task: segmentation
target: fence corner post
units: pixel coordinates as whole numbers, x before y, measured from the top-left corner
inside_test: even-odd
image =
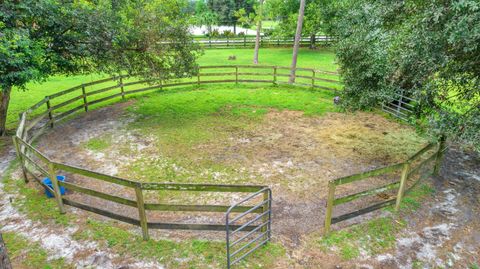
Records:
[[[58,207],[59,205],[59,210],[61,214],[65,214],[65,211],[61,195],[61,193],[57,177],[55,170],[54,164],[51,162],[49,162],[48,165],[50,178],[53,186],[54,196],[57,201]]]
[[[316,74],[315,69],[312,69],[312,72],[311,85],[313,89],[315,86],[315,78]]]
[[[330,231],[331,221],[333,209],[334,196],[335,192],[335,183],[334,185],[333,181],[329,181],[328,184],[328,190],[327,205],[325,217],[325,227],[324,234],[327,235]]]
[[[138,209],[139,213],[140,225],[142,229],[142,234],[145,241],[149,240],[148,226],[145,208],[144,199],[142,189],[140,184],[138,184],[135,188],[137,204]]]
[[[436,158],[435,163],[433,174],[436,176],[438,176],[440,172],[441,165],[443,161],[444,153],[446,148],[445,146],[446,142],[446,138],[443,134],[440,139],[439,146],[438,150],[436,154],[437,154]]]
[[[24,182],[27,183],[29,182],[25,166],[25,162],[22,155],[20,147],[17,140],[17,136],[16,135],[12,137],[14,146],[16,151],[17,156],[20,162],[21,168],[22,170],[22,174],[24,178]]]
[[[396,200],[395,211],[398,211],[400,207],[401,201],[403,197],[405,191],[406,183],[410,169],[410,162],[408,161],[404,163],[401,175],[400,184],[398,191]]]

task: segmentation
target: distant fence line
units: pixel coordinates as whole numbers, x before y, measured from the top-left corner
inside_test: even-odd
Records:
[[[255,37],[249,36],[237,36],[233,37],[195,37],[194,41],[200,44],[205,48],[241,48],[254,47],[256,41]],[[278,37],[278,38],[267,36],[261,36],[260,41],[260,47],[282,47],[293,46],[294,42],[294,37],[290,38],[286,38]],[[305,46],[320,45],[327,45],[331,43],[334,39],[328,36],[316,36],[314,40],[310,37],[302,37],[300,41],[300,46],[305,47]]]
[[[113,219],[141,227],[144,240],[149,240],[149,229],[170,229],[226,231],[227,263],[228,267],[239,262],[254,251],[269,241],[271,236],[271,211],[272,195],[269,186],[247,185],[157,183],[140,182],[109,175],[63,163],[54,161],[34,146],[38,138],[50,128],[79,112],[86,112],[107,101],[117,98],[122,101],[128,95],[179,86],[219,83],[268,83],[279,84],[286,83],[290,75],[290,68],[274,66],[245,66],[240,65],[226,66],[203,66],[195,77],[183,78],[161,83],[145,85],[149,81],[125,77],[107,78],[87,83],[47,96],[21,114],[19,124],[13,139],[25,181],[29,182],[29,175],[44,188],[53,194],[61,213],[65,213],[64,205],[75,207]],[[144,200],[144,191],[179,191],[180,192],[189,191],[197,192],[250,193],[250,195],[238,202],[226,205],[211,205],[195,204],[191,205],[152,203]],[[168,223],[149,221],[147,215],[148,211],[184,212],[225,212],[224,224]],[[296,68],[296,85],[334,90],[334,86],[340,83],[336,73],[305,68]],[[113,212],[108,209],[86,203],[61,195],[60,187],[98,199],[136,209],[139,218]],[[134,194],[131,198],[101,191],[75,182],[57,180],[58,174],[66,174],[70,178],[86,178],[90,180],[100,181],[126,189]],[[44,184],[43,177],[51,178],[52,186]]]

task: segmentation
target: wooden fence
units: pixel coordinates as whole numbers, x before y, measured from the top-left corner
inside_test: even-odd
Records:
[[[431,143],[427,145],[404,162],[340,178],[330,180],[328,184],[328,192],[325,219],[325,233],[329,233],[331,225],[346,220],[395,204],[395,210],[398,211],[404,194],[410,191],[420,180],[438,172],[445,148],[445,140],[441,139],[439,143]],[[335,191],[338,186],[362,181],[374,177],[383,176],[387,176],[392,173],[401,171],[399,179],[385,185],[351,194],[338,198],[335,197]],[[374,196],[375,195],[382,197],[388,197],[382,201],[356,211],[343,214],[339,216],[333,217],[333,210],[335,206],[354,201],[361,198]],[[386,193],[393,190],[397,190],[396,196],[392,197]],[[430,169],[427,166],[434,161],[434,167]],[[420,173],[422,169],[427,170],[427,173]]]
[[[245,185],[146,183],[122,178],[55,161],[34,146],[39,137],[57,124],[79,113],[88,111],[102,105],[122,100],[131,95],[180,86],[219,83],[269,83],[278,84],[287,83],[291,68],[272,66],[238,66],[201,66],[197,75],[189,78],[181,78],[154,84],[150,81],[124,77],[107,78],[84,84],[47,96],[21,114],[19,124],[13,139],[25,181],[28,182],[30,176],[44,188],[53,194],[61,214],[65,212],[65,205],[78,208],[141,227],[144,239],[149,240],[149,229],[172,229],[195,230],[226,231],[227,238],[244,232],[248,233],[229,245],[227,239],[227,249],[232,252],[227,255],[229,267],[231,257],[238,256],[232,263],[236,263],[254,251],[249,247],[256,243],[254,250],[270,241],[271,205],[271,190],[268,186]],[[250,201],[253,205],[238,204],[214,205],[194,204],[190,205],[178,204],[149,203],[144,197],[146,191],[207,192],[242,193],[253,195],[262,201]],[[179,212],[209,212],[224,213],[226,221],[222,224],[170,223],[149,221],[148,213],[154,211]],[[336,73],[297,67],[295,76],[296,80],[295,85],[335,90],[341,86]],[[72,199],[70,195],[60,195],[62,187],[86,197],[91,197],[137,211],[137,217],[114,212],[104,207],[98,206]],[[60,174],[67,174],[69,178],[85,178],[106,184],[114,184],[115,188],[128,190],[134,195],[126,197],[94,189],[74,181],[61,181],[56,178]],[[46,177],[51,179],[51,186],[44,184],[42,179]],[[233,221],[240,222],[239,218],[245,219],[246,215],[248,220],[246,223],[233,223]],[[249,236],[255,236],[256,240],[246,240]],[[258,238],[263,238],[260,243],[256,242]],[[234,251],[233,247],[240,249]]]
[[[235,36],[237,37],[208,37],[194,38],[194,41],[200,44],[205,48],[250,48],[255,46],[255,36],[245,36],[241,37]],[[290,38],[278,38],[261,36],[260,43],[260,47],[286,47],[293,46],[294,42],[294,37]],[[315,39],[315,45],[328,45],[333,41],[333,37],[323,36],[317,36]],[[303,37],[300,41],[300,46],[311,46],[313,40],[309,37]]]

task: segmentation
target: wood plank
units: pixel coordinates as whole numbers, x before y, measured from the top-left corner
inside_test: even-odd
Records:
[[[346,220],[365,214],[382,208],[391,205],[395,203],[396,199],[395,198],[393,199],[387,200],[359,210],[351,213],[346,214],[336,217],[332,218],[332,224],[333,224]]]
[[[127,223],[138,226],[140,226],[140,221],[136,219],[125,216],[110,212],[106,210],[90,206],[79,202],[73,201],[67,198],[62,198],[63,203],[70,206],[85,210],[94,213],[110,218]]]
[[[39,172],[44,175],[42,176],[49,177],[49,175],[48,171],[47,171],[39,165],[29,157],[27,155],[23,155],[22,153],[22,158],[27,161],[39,171]]]
[[[59,185],[71,190],[75,191],[99,198],[117,203],[137,208],[137,203],[136,201],[117,196],[112,195],[94,190],[77,185],[69,182],[59,181]]]
[[[231,206],[213,205],[185,205],[163,204],[157,204],[147,203],[144,208],[148,210],[163,211],[179,211],[184,212],[182,211],[193,212],[226,212]],[[249,210],[254,207],[248,206],[239,206],[231,210],[231,212],[244,212]],[[251,212],[254,213],[261,213],[263,209],[259,208]]]
[[[57,109],[72,103],[83,98],[83,95],[80,95],[65,101],[59,104],[52,106],[46,111],[51,112],[53,111]]]
[[[118,84],[116,85],[107,87],[92,91],[88,92],[86,92],[86,96],[90,96],[105,92],[110,91],[114,89],[116,89],[120,87],[120,84]]]
[[[209,184],[199,184],[177,183],[145,183],[140,183],[142,190],[158,190],[181,191],[199,191],[222,192],[256,192],[266,187],[265,186],[251,185],[231,185]]]
[[[50,162],[49,158],[48,158],[39,151],[29,144],[27,143],[22,139],[17,137],[17,141],[22,145],[30,150],[39,158],[43,161],[43,162],[48,163]],[[23,152],[22,155],[25,155]]]
[[[335,205],[337,205],[352,201],[363,197],[372,195],[384,192],[393,189],[397,188],[400,184],[400,180],[380,187],[360,192],[335,199],[333,203]]]
[[[105,97],[91,101],[88,102],[88,104],[89,106],[102,102],[112,99],[116,97],[118,97],[122,96],[122,93],[118,93],[114,94],[110,96]]]
[[[48,96],[46,97],[49,98],[51,100],[55,98],[72,92],[76,90],[81,89],[82,85],[78,85],[78,86],[73,87],[63,91],[58,92]]]
[[[424,153],[431,149],[437,145],[436,143],[430,143],[424,147],[413,155],[406,161],[408,162],[412,162],[416,160],[419,156],[423,155],[423,153]]]
[[[419,171],[423,166],[432,161],[436,159],[436,154],[432,154],[430,157],[424,160],[418,164],[418,165],[411,169],[409,173],[408,174],[408,178],[412,177],[410,176],[412,175]]]
[[[398,163],[400,164],[397,164],[380,168],[352,175],[332,180],[336,186],[345,184],[353,182],[364,179],[370,177],[377,176],[393,172],[400,170],[403,166],[403,163]]]
[[[74,173],[85,176],[101,180],[112,183],[129,187],[134,187],[141,183],[139,183],[121,178],[103,174],[85,169],[73,166],[60,163],[53,162],[55,166],[55,168],[68,172]]]
[[[81,109],[84,108],[84,104],[83,104],[81,105],[80,105],[67,111],[60,114],[54,117],[53,121],[55,122],[59,122],[63,120],[68,116]]]
[[[29,108],[25,111],[25,112],[29,114],[40,107],[47,102],[48,98],[43,98],[43,99]]]

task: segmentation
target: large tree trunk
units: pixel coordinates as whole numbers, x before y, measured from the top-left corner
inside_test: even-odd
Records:
[[[8,258],[7,251],[5,245],[3,241],[2,235],[0,233],[0,269],[10,269],[12,268],[10,262]]]
[[[2,136],[6,135],[6,121],[8,108],[10,99],[10,95],[12,87],[11,86],[7,86],[7,87],[1,89],[0,92],[0,136]]]
[[[258,60],[260,44],[260,40],[261,36],[260,37],[261,32],[262,18],[263,0],[260,0],[260,4],[258,18],[257,17],[258,23],[257,21],[256,36],[253,63],[256,64],[258,64]]]
[[[298,52],[300,44],[302,28],[303,24],[304,13],[305,5],[305,0],[301,0],[300,5],[299,13],[298,17],[297,24],[295,39],[294,43],[292,61],[289,83],[294,83],[295,81],[295,69],[297,65]]]

